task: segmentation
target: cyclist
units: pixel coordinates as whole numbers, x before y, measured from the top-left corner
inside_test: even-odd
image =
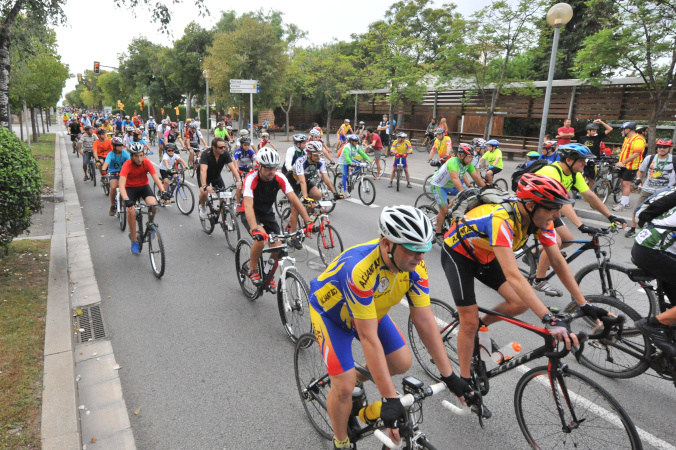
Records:
[[[214,131],[215,136],[223,139],[227,142],[230,142],[230,135],[229,137],[228,131],[225,127],[225,123],[223,121],[219,121],[221,122],[218,122],[217,126]]]
[[[493,184],[493,176],[496,175],[503,170],[504,164],[501,151],[499,148],[500,143],[496,139],[492,139],[486,142],[487,150],[482,157],[488,165],[488,169],[485,176],[485,182],[488,184]]]
[[[557,145],[558,145],[556,140],[547,140],[542,143],[540,159],[547,159],[551,163],[561,160],[560,156],[557,152]]]
[[[149,117],[145,125],[148,131],[148,134],[149,138],[153,138],[151,137],[156,134],[157,130],[157,124],[153,116],[149,116]]]
[[[102,120],[101,128],[103,128],[106,132],[108,134],[112,135],[113,133],[113,129],[112,124],[111,126],[108,118],[106,118]]]
[[[407,163],[407,157],[413,150],[410,141],[408,141],[406,133],[400,132],[396,134],[397,140],[391,144],[390,152],[394,154],[393,170],[390,177],[388,188],[391,188],[396,170],[399,163],[402,163],[407,183],[407,188],[412,188]]]
[[[365,136],[365,133],[366,125],[364,121],[360,121],[357,128],[356,127],[355,134],[356,134],[363,140]]]
[[[337,133],[337,137],[340,144],[340,146],[345,145],[347,141],[347,138],[348,134],[352,134],[354,133],[351,127],[349,119],[345,119],[344,122],[339,128]]]
[[[475,149],[475,155],[472,164],[477,170],[480,166],[481,159],[486,149],[486,140],[482,138],[472,138],[471,144]]]
[[[176,144],[167,144],[165,148],[165,152],[162,158],[162,160],[159,166],[160,172],[160,176],[163,182],[165,190],[168,190],[170,181],[173,176],[171,172],[176,170],[176,163],[179,162],[186,168],[187,164],[177,153]]]
[[[350,248],[335,259],[324,272],[310,283],[310,318],[330,379],[330,390],[326,400],[327,409],[334,433],[334,449],[355,448],[350,442],[347,432],[348,419],[352,405],[352,393],[357,383],[365,381],[357,375],[352,352],[352,343],[355,336],[360,341],[368,368],[383,400],[381,416],[390,437],[396,443],[400,440],[398,428],[405,414],[391,377],[409,371],[412,361],[410,351],[400,331],[388,313],[389,309],[406,298],[412,320],[449,390],[462,399],[471,392],[470,386],[453,372],[450,361],[446,355],[436,321],[430,307],[428,276],[423,254],[432,248],[433,231],[431,221],[419,210],[410,206],[384,207],[378,222],[379,238]]]
[[[526,156],[527,160],[523,163],[517,165],[516,170],[526,169],[527,168],[535,161],[541,159],[541,154],[536,151],[531,151],[526,154]]]
[[[324,157],[329,160],[330,164],[334,162],[331,156],[331,152],[329,148],[324,144],[322,137],[321,129],[314,128],[309,131],[308,143],[309,142],[313,141],[322,143],[322,152]]]
[[[78,151],[83,157],[83,162],[84,182],[89,180],[87,173],[87,167],[92,157],[94,143],[98,138],[92,134],[93,128],[89,125],[84,127],[85,133],[81,137],[78,143]]]
[[[427,127],[425,134],[427,139],[431,140],[435,139],[435,131],[437,128],[437,124],[436,119],[437,118],[433,117]]]
[[[364,152],[359,144],[359,136],[355,134],[351,134],[347,136],[348,142],[342,149],[339,155],[339,159],[338,163],[341,167],[342,171],[342,176],[343,194],[349,198],[351,189],[348,184],[348,175],[350,167],[356,165],[355,158],[359,156],[367,161],[371,161],[370,157]],[[360,170],[362,168],[358,167],[355,172]]]
[[[636,178],[633,183],[640,186],[643,174],[647,174],[642,186],[640,196],[636,203],[637,207],[641,204],[649,197],[659,191],[676,184],[676,171],[674,170],[673,157],[671,153],[673,146],[672,140],[662,139],[658,139],[656,143],[657,155],[650,156],[643,160],[636,174]],[[632,225],[624,236],[628,237],[635,237],[636,219],[635,213],[632,218]]]
[[[366,150],[372,150],[374,159],[376,166],[378,175],[374,178],[378,181],[381,177],[381,169],[380,165],[381,163],[380,159],[382,154],[383,145],[379,134],[375,132],[375,128],[371,126],[366,128],[366,134],[364,138],[363,145]],[[384,172],[384,167],[382,169]]]
[[[111,141],[113,150],[108,153],[101,169],[101,173],[108,173],[110,188],[110,208],[109,215],[114,216],[116,205],[115,200],[120,171],[124,163],[131,158],[130,154],[124,149],[124,144],[121,138],[115,137]]]
[[[280,161],[279,154],[273,148],[265,147],[258,152],[257,157],[259,169],[250,173],[246,178],[243,190],[243,201],[245,212],[241,219],[245,229],[249,231],[254,241],[251,250],[249,277],[255,285],[260,285],[262,281],[258,268],[258,262],[270,233],[280,234],[280,228],[275,218],[273,207],[277,193],[280,189],[287,196],[293,208],[299,211],[301,215],[308,225],[308,231],[315,227],[310,223],[310,218],[296,195],[286,177],[277,171]],[[282,244],[278,241],[269,246],[276,247]],[[270,288],[275,289],[273,280]]]
[[[587,147],[580,144],[568,144],[559,146],[560,161],[541,168],[535,173],[550,177],[560,182],[568,190],[575,188],[586,202],[608,219],[612,223],[620,223],[624,229],[627,221],[612,214],[602,201],[589,189],[582,175],[586,160],[596,158]],[[549,285],[545,278],[549,263],[548,254],[543,253],[539,259],[535,282],[533,287],[538,291],[542,292],[549,296],[561,296],[562,293]],[[572,205],[564,205],[562,211],[566,218],[576,226],[580,232],[592,235],[598,232],[598,229],[584,224],[577,215]],[[573,235],[561,219],[557,217],[553,220],[556,230],[557,242],[560,248],[564,248],[572,244],[562,244],[562,241],[570,241],[574,239]]]
[[[452,156],[452,142],[450,137],[445,135],[445,130],[442,128],[437,128],[434,132],[436,137],[433,145],[429,155],[429,160],[431,160],[435,152],[437,153],[442,163]]]
[[[622,181],[622,195],[621,202],[613,207],[613,211],[630,210],[630,204],[629,200],[630,196],[632,182],[636,177],[636,173],[642,161],[644,151],[646,144],[645,138],[640,134],[636,132],[637,122],[626,122],[621,125],[620,129],[624,139],[618,163],[614,165],[620,169],[619,175]]]
[[[143,137],[143,130],[141,129],[135,129],[132,134],[132,139],[131,143],[141,143],[146,151],[151,155],[154,154]]]
[[[293,169],[293,167],[298,158],[305,156],[305,150],[307,138],[304,134],[295,134],[292,138],[294,146],[288,148],[286,152],[284,164],[282,168],[282,173],[288,178],[292,178],[288,175]]]
[[[228,125],[225,127],[228,134],[228,142],[231,143],[235,140],[234,139],[233,127],[229,125]]]
[[[136,142],[129,147],[129,153],[132,157],[124,163],[120,171],[119,186],[121,196],[124,201],[127,208],[127,215],[131,240],[131,253],[137,256],[140,252],[140,248],[136,231],[136,213],[135,204],[138,199],[143,199],[146,205],[156,205],[156,200],[147,178],[148,174],[150,174],[155,184],[160,191],[162,200],[170,200],[169,196],[157,174],[153,165],[150,161],[144,158],[143,150],[144,148],[143,144]],[[157,208],[153,208],[152,214],[155,214]]]
[[[108,153],[113,150],[112,143],[107,137],[106,130],[100,127],[97,131],[97,135],[98,139],[93,143],[93,156],[94,156],[97,168],[99,168],[102,172],[102,166],[106,158]]]
[[[125,146],[129,149],[134,140],[134,133],[135,129],[133,125],[127,125],[125,128],[126,133],[123,139],[125,143]]]
[[[256,160],[256,153],[251,148],[251,143],[249,137],[240,138],[240,147],[235,150],[234,154],[234,158],[237,162],[240,178],[244,179],[249,172],[251,171]],[[236,192],[237,212],[241,213],[245,211],[241,202],[241,190],[239,187]]]
[[[169,125],[164,132],[164,147],[168,144],[174,144],[179,143],[185,151],[189,148],[188,143],[179,135],[178,124],[175,122],[170,122]]]
[[[586,126],[586,135],[579,138],[579,143],[588,147],[594,156],[598,158],[602,155],[600,149],[604,137],[614,129],[599,119],[595,119],[594,121]],[[585,167],[584,175],[591,190],[595,180],[596,175],[595,164],[589,161]],[[600,130],[600,125],[604,125],[604,130]]]
[[[198,127],[198,123],[193,121],[190,124],[186,133],[186,142],[190,144],[188,148],[190,153],[189,160],[191,166],[194,162],[196,150],[199,154],[199,145],[201,141],[204,147],[207,147],[206,141],[204,139]],[[212,143],[213,146],[213,140]]]
[[[122,136],[124,131],[123,122],[118,113],[118,116],[117,114],[113,123],[115,132],[115,136]]]
[[[238,134],[238,137],[236,141],[235,142],[235,148],[241,147],[240,146],[240,139],[243,137],[249,137],[249,131],[245,129],[241,129]]]
[[[484,183],[479,174],[472,163],[474,156],[474,149],[468,144],[463,143],[459,145],[457,156],[449,159],[436,171],[430,182],[430,189],[434,197],[439,210],[437,215],[435,239],[442,246],[443,239],[442,226],[445,220],[448,208],[454,202],[447,197],[455,196],[466,188],[464,181],[468,173],[479,187],[483,187]]]
[[[77,150],[76,143],[79,139],[82,133],[82,128],[75,115],[73,115],[74,119],[71,118],[70,124],[68,126],[68,133],[71,139],[73,150],[74,155]]]
[[[201,219],[207,219],[209,212],[205,205],[207,196],[213,192],[212,186],[222,189],[226,187],[221,175],[223,168],[227,165],[235,180],[236,187],[239,191],[242,187],[242,181],[239,172],[230,155],[226,150],[226,143],[224,139],[216,137],[212,141],[211,148],[202,152],[199,163],[200,170],[198,180],[198,187],[200,192],[198,212]]]
[[[649,221],[649,225],[636,236],[632,251],[632,261],[639,267],[647,271],[661,280],[662,286],[671,306],[668,310],[654,317],[644,318],[634,323],[636,328],[645,335],[651,338],[652,342],[669,357],[676,358],[676,344],[674,337],[676,322],[676,286],[672,278],[676,272],[676,189],[671,189],[657,195],[661,197],[645,208],[639,208],[637,212],[640,226]]]
[[[276,149],[269,139],[269,134],[266,130],[261,133],[261,140],[259,141],[257,149],[260,149],[264,147],[268,146],[276,150]]]

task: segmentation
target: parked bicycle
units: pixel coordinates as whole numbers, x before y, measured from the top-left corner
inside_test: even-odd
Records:
[[[151,266],[154,274],[157,278],[161,278],[165,271],[165,265],[166,259],[165,250],[159,229],[159,225],[154,222],[155,214],[152,209],[157,205],[143,205],[137,202],[136,209],[137,233],[137,238],[139,245],[139,254],[142,252],[144,243],[148,243],[148,250]],[[143,222],[143,216],[149,216],[144,229]]]
[[[605,203],[612,193],[615,203],[620,203],[622,192],[621,180],[619,176],[620,169],[615,167],[615,163],[617,163],[619,159],[614,156],[607,157],[602,156],[596,163],[596,176],[592,191]]]
[[[235,199],[234,185],[227,188],[213,188],[212,194],[208,195],[205,206],[208,208],[208,217],[205,219],[199,218],[203,229],[207,234],[211,235],[217,223],[220,225],[225,235],[226,241],[230,249],[234,251],[240,238],[240,232],[234,207]],[[218,200],[218,207],[214,204]]]
[[[368,163],[363,162],[357,163],[356,167],[348,172],[347,183],[347,190],[343,185],[341,173],[337,173],[333,183],[338,193],[343,193],[347,198],[356,186],[358,193],[360,199],[364,205],[370,205],[375,201],[376,193],[375,185],[371,179],[366,177],[366,171],[368,167]]]
[[[309,312],[309,286],[295,267],[295,258],[290,257],[288,253],[288,241],[295,238],[303,240],[304,236],[303,229],[295,232],[278,235],[270,234],[268,239],[269,243],[281,242],[281,246],[265,248],[258,262],[258,271],[263,282],[256,287],[248,274],[251,260],[251,243],[245,239],[239,239],[235,253],[235,263],[238,280],[243,293],[248,300],[253,301],[260,297],[265,291],[277,296],[279,313],[286,333],[294,344],[302,334],[310,331],[311,327]],[[273,280],[279,269],[279,281],[275,287]]]
[[[181,164],[180,167],[169,172],[172,177],[167,190],[170,196],[176,204],[180,212],[185,215],[189,215],[193,211],[195,204],[195,198],[192,190],[182,179],[183,168]],[[161,200],[161,192],[155,184],[153,190],[159,205],[163,207],[170,205]]]

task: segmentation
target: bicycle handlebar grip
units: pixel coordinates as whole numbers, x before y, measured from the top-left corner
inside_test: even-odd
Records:
[[[381,430],[375,430],[374,432],[374,436],[382,443],[387,447],[391,449],[400,449],[401,447],[400,445],[396,445],[389,437],[386,433]]]
[[[450,411],[456,415],[461,416],[465,416],[470,414],[471,413],[471,409],[467,406],[463,405],[464,406],[459,407],[450,402],[444,399],[441,403],[443,407]]]

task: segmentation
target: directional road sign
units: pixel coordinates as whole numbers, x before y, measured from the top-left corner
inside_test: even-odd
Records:
[[[230,79],[230,84],[257,84],[258,82],[258,80],[250,80],[234,79]]]
[[[231,87],[230,90],[231,93],[260,93],[259,89],[257,88],[235,88]]]

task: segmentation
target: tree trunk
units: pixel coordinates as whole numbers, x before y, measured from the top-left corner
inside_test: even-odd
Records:
[[[19,116],[20,134],[20,138],[23,142],[24,138],[24,134],[23,119],[23,115],[21,109],[19,111]]]
[[[187,95],[186,102],[186,115],[185,120],[186,122],[188,117],[189,118],[190,111],[192,108],[192,97],[193,97],[192,93],[189,92]]]
[[[44,134],[46,133],[45,128],[45,123],[43,114],[43,110],[42,107],[39,111],[41,126],[42,124],[42,134]]]
[[[284,107],[280,105],[281,110],[282,109],[286,116],[285,134],[288,138],[289,130],[289,115],[293,100],[293,94],[289,95],[288,106],[285,110]]]
[[[9,104],[9,89],[10,67],[10,38],[9,34],[10,32],[6,24],[0,28],[0,126],[7,128],[11,120]]]
[[[38,141],[39,136],[38,131],[39,131],[39,127],[36,122],[35,112],[35,108],[30,108],[31,125],[32,133],[33,133],[32,137],[32,141],[35,143],[39,142]]]
[[[495,89],[492,95],[491,104],[490,108],[487,112],[487,118],[484,133],[484,139],[488,140],[492,131],[492,125],[494,113],[496,107],[499,94],[499,89]]]
[[[49,128],[51,124],[50,122],[51,122],[50,108],[47,108],[45,113],[46,117],[47,128],[47,132],[49,132]]]
[[[328,110],[327,108],[327,125],[326,130],[327,128],[326,137],[326,144],[329,149],[331,145],[330,140],[331,131],[330,128],[330,122],[333,108],[329,108]]]

